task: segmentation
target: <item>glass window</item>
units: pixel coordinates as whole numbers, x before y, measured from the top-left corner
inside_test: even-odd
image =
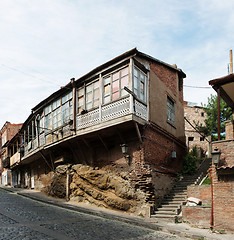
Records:
[[[167,98],[167,120],[172,123],[174,124],[175,120],[175,105],[173,101],[168,97]]]
[[[59,127],[63,124],[65,124],[69,122],[69,121],[73,119],[73,115],[72,100],[72,92],[69,92],[69,93],[62,97],[62,105],[57,112],[57,119],[56,117],[57,123],[57,127]],[[78,92],[79,94],[79,91]]]
[[[110,102],[111,100],[115,100],[119,98],[128,94],[124,89],[125,86],[128,87],[129,81],[129,69],[130,68],[126,67],[113,73],[103,79],[104,85],[104,91],[103,102],[106,103]]]
[[[134,75],[133,88],[134,92],[138,98],[142,100],[142,101],[146,101],[146,83],[145,85],[147,77],[142,71],[135,67],[134,70]]]
[[[89,110],[91,109],[99,106],[99,100],[100,92],[99,85],[99,81],[96,81],[86,86],[85,88],[83,87],[78,90],[78,113],[81,113],[83,109],[84,110]],[[108,94],[108,86],[110,89],[110,85],[108,83],[109,80],[107,78],[106,81],[107,85],[105,89],[107,94]],[[85,96],[83,95],[86,94]]]

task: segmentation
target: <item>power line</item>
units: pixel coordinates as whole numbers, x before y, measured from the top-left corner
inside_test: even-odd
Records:
[[[36,76],[30,73],[25,72],[16,68],[8,66],[4,64],[1,64],[1,66],[2,66],[13,71],[15,71],[28,76],[38,79],[42,81],[47,82],[51,84],[56,85],[60,87],[62,86],[58,84],[54,81],[50,80],[47,79],[47,80]],[[65,86],[64,87],[69,89],[71,89]]]
[[[183,85],[185,87],[192,88],[196,88],[207,89],[211,89],[213,87],[207,87],[199,86],[195,86]]]

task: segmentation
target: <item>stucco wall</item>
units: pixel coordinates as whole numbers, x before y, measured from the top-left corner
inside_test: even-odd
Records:
[[[183,102],[181,101],[182,97],[182,88],[179,92],[179,82],[178,75],[175,70],[171,70],[168,68],[162,65],[154,63],[150,63],[149,86],[149,109],[150,115],[149,117],[150,121],[154,122],[167,131],[175,136],[181,140],[184,140],[184,113]],[[175,124],[170,124],[167,120],[167,97],[174,101],[175,107]]]

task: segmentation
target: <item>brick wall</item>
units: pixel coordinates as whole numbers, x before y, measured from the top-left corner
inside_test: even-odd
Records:
[[[202,203],[202,205],[211,205],[211,185],[202,185],[198,186],[194,185],[196,186],[189,186],[187,190],[187,197],[193,197],[201,199]]]
[[[156,170],[160,170],[166,172],[172,173],[176,173],[181,170],[182,166],[183,157],[185,153],[185,147],[184,143],[179,141],[168,134],[164,133],[158,129],[156,125],[152,124],[147,126],[144,130],[143,134],[144,144],[145,161],[152,166]],[[176,151],[176,157],[174,160],[171,156],[172,150]]]
[[[212,142],[212,152],[216,148],[221,151],[220,161],[219,166],[233,166],[234,164],[234,139],[230,140],[224,140],[220,141]]]
[[[220,230],[225,229],[225,230],[234,231],[234,175],[218,175],[215,167],[213,165],[213,170],[212,168],[214,179],[214,225],[216,229]]]
[[[211,207],[207,206],[182,206],[182,211],[183,221],[187,222],[191,225],[197,227],[205,228],[209,228],[210,227],[211,211]]]
[[[150,64],[150,68],[166,86],[173,92],[174,96],[178,95],[177,94],[177,83],[176,78],[177,80],[177,75],[176,71],[174,71],[170,69],[163,65],[154,63],[153,62]]]
[[[217,172],[215,167],[213,165],[212,169],[213,181],[213,191],[214,227],[216,230],[220,230],[233,231],[234,229],[234,175],[219,175]],[[204,185],[200,186],[192,186],[188,187],[188,197],[195,197],[201,199],[204,206],[196,206],[192,207],[188,206],[182,206],[182,212],[183,220],[186,221],[195,226],[203,226],[208,227],[210,226],[211,212],[211,185]]]

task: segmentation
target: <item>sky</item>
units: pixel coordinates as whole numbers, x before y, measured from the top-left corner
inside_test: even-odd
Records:
[[[187,76],[184,82],[184,100],[201,104],[207,103],[207,99],[210,95],[216,93],[208,86],[208,81],[228,74],[229,50],[233,48],[234,40],[234,1],[225,0],[93,0],[0,0],[0,129],[7,120],[13,123],[20,123],[26,120],[34,106],[69,82],[72,77],[77,79],[96,67],[129,50],[136,47],[140,51],[169,64],[175,64],[185,72]]]

